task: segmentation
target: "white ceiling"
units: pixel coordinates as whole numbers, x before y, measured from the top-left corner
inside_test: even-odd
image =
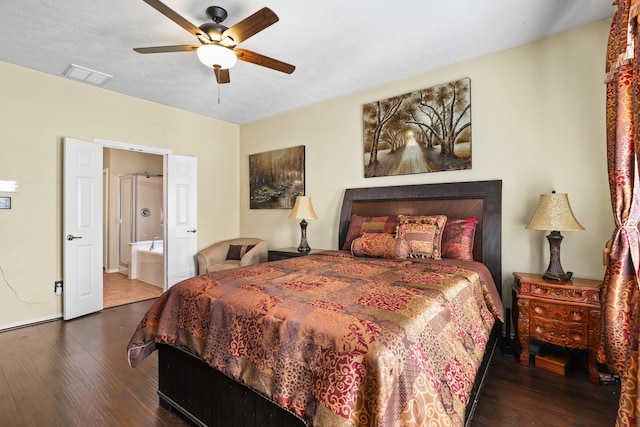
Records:
[[[151,54],[144,55],[133,52],[134,47],[186,44],[198,44],[193,36],[141,0],[3,0],[0,4],[0,60],[58,76],[72,63],[114,76],[103,88],[241,125],[324,100],[413,75],[446,65],[518,45],[573,28],[611,17],[613,0],[398,0],[392,2],[376,0],[328,0],[318,1],[288,0],[164,0],[165,4],[197,26],[209,21],[204,11],[212,4],[224,7],[229,15],[224,25],[231,26],[265,6],[271,8],[281,20],[238,46],[296,65],[296,71],[289,75],[241,61],[231,70],[231,83],[218,87],[212,71],[199,62],[194,52]]]

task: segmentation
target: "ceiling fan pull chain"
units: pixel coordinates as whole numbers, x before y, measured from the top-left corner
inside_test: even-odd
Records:
[[[218,94],[218,104],[220,104],[220,85],[218,82],[217,86]]]

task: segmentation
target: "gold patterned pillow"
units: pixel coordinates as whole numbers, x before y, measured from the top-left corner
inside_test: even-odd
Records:
[[[371,257],[389,259],[406,259],[409,254],[409,249],[408,242],[402,239],[399,239],[390,234],[376,233],[366,233],[359,237],[353,240],[351,247],[351,251],[354,256],[361,257]]]
[[[442,258],[442,253],[441,244],[443,231],[447,220],[446,215],[420,216],[415,216],[399,215],[398,218],[399,223],[397,231],[397,237],[406,239],[410,247],[410,257],[414,257],[429,258],[438,260]]]

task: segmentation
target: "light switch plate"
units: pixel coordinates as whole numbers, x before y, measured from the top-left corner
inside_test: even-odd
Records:
[[[0,180],[0,193],[5,192],[9,192],[14,193],[18,191],[18,181]]]
[[[11,209],[11,197],[0,197],[0,209]]]

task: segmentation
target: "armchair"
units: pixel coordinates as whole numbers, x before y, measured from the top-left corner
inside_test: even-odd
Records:
[[[227,240],[216,243],[202,250],[197,254],[198,266],[198,274],[204,274],[216,271],[241,267],[268,261],[268,247],[267,242],[261,239],[248,237]]]

